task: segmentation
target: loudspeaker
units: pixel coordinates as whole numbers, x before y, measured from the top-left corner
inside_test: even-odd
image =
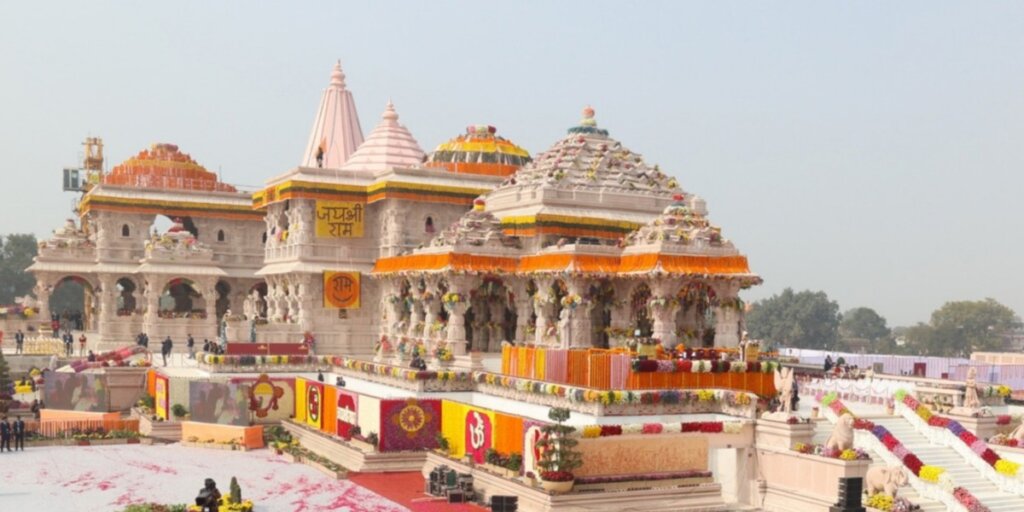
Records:
[[[466,495],[461,491],[453,489],[449,489],[447,492],[447,498],[449,503],[464,503],[466,500]]]
[[[840,478],[838,488],[838,502],[830,508],[830,512],[866,512],[866,508],[862,506],[863,478]]]
[[[490,507],[492,512],[517,512],[518,508],[518,496],[499,496],[495,495],[490,497]]]

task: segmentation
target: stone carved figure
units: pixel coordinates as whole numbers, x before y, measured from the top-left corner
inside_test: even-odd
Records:
[[[570,337],[572,336],[570,325],[571,320],[570,318],[571,314],[568,307],[561,309],[558,325],[558,344],[560,348],[567,348],[571,345],[571,341]]]
[[[897,466],[884,467],[880,466],[876,466],[868,469],[864,479],[864,488],[869,496],[879,493],[884,493],[894,498],[897,496],[898,488],[908,484],[907,476],[903,469]]]
[[[832,433],[825,444],[825,448],[838,450],[840,451],[853,448],[853,444],[854,434],[853,429],[854,419],[852,415],[848,414],[843,414],[838,420],[834,428]]]
[[[1009,434],[1009,439],[1014,439],[1018,441],[1024,441],[1024,421],[1018,427]]]
[[[975,367],[968,368],[963,406],[965,409],[977,409],[981,406],[978,394],[976,381],[977,371]]]
[[[779,393],[780,405],[782,412],[788,413],[793,412],[794,382],[793,368],[778,368],[774,375],[774,384]]]

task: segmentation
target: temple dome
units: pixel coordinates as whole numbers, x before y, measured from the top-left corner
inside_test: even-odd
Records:
[[[192,159],[190,155],[181,152],[176,144],[156,143],[116,166],[108,173],[103,176],[102,183],[106,184],[142,188],[174,189],[179,190],[235,192],[235,187],[220,182],[215,174],[208,171]]]
[[[420,166],[423,162],[425,154],[407,128],[398,122],[399,117],[392,104],[389,100],[381,117],[381,121],[370,133],[365,140],[341,168],[346,170],[379,171],[394,168],[404,168]]]
[[[528,152],[505,138],[496,135],[496,128],[488,125],[472,125],[466,128],[466,133],[441,144],[430,154],[426,163],[426,167],[443,168],[450,172],[504,177],[512,174],[532,160]]]
[[[683,194],[678,193],[673,196],[673,203],[664,209],[662,214],[626,237],[625,246],[638,246],[655,244],[663,246],[671,246],[675,252],[696,253],[704,252],[709,248],[733,249],[733,244],[721,236],[721,228],[710,223],[706,216],[706,208],[702,199],[695,196],[688,201]]]
[[[557,142],[550,148],[536,157],[533,162],[525,166],[507,181],[503,186],[524,185],[540,185],[568,189],[597,189],[659,195],[667,197],[679,190],[677,180],[660,171],[659,167],[648,165],[638,153],[633,152],[611,137],[608,131],[598,127],[591,106],[583,109],[583,118],[577,126],[569,128],[567,136]]]
[[[364,141],[352,93],[346,88],[345,77],[339,61],[333,67],[329,85],[323,92],[301,165],[305,167],[317,167],[337,169],[343,165]]]

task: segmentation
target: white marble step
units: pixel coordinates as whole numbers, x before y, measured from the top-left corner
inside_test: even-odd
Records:
[[[885,427],[924,463],[945,468],[952,478],[955,484],[966,488],[994,512],[1011,511],[1018,512],[1024,510],[1024,497],[1004,492],[967,462],[957,451],[950,447],[932,444],[927,437],[920,433],[903,417],[892,417],[872,420],[877,424]]]

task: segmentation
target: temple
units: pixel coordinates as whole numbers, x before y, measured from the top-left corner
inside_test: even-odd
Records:
[[[247,192],[222,181],[174,144],[157,143],[104,172],[101,153],[87,151],[87,178],[72,219],[42,242],[30,268],[38,284],[20,323],[31,333],[24,361],[45,355],[61,367],[46,377],[40,428],[63,429],[109,421],[139,436],[202,448],[271,448],[290,461],[310,465],[334,479],[379,473],[426,492],[412,501],[483,502],[493,510],[759,510],[841,512],[876,510],[1018,510],[1024,493],[1018,461],[1024,461],[1024,428],[1003,411],[1009,387],[976,382],[973,366],[962,381],[949,381],[949,374],[910,378],[865,359],[879,374],[835,375],[809,355],[784,358],[745,336],[743,291],[762,282],[738,248],[710,218],[706,201],[622,142],[586,106],[577,122],[568,109],[565,135],[534,156],[487,124],[474,124],[427,152],[389,100],[365,137],[339,62],[332,70],[300,162]],[[73,282],[85,289],[81,329],[98,355],[77,359],[67,352],[68,316],[50,306],[57,288]],[[145,338],[175,340],[161,368]],[[189,336],[212,341],[186,350],[182,342]],[[912,450],[951,469],[924,463]]]

